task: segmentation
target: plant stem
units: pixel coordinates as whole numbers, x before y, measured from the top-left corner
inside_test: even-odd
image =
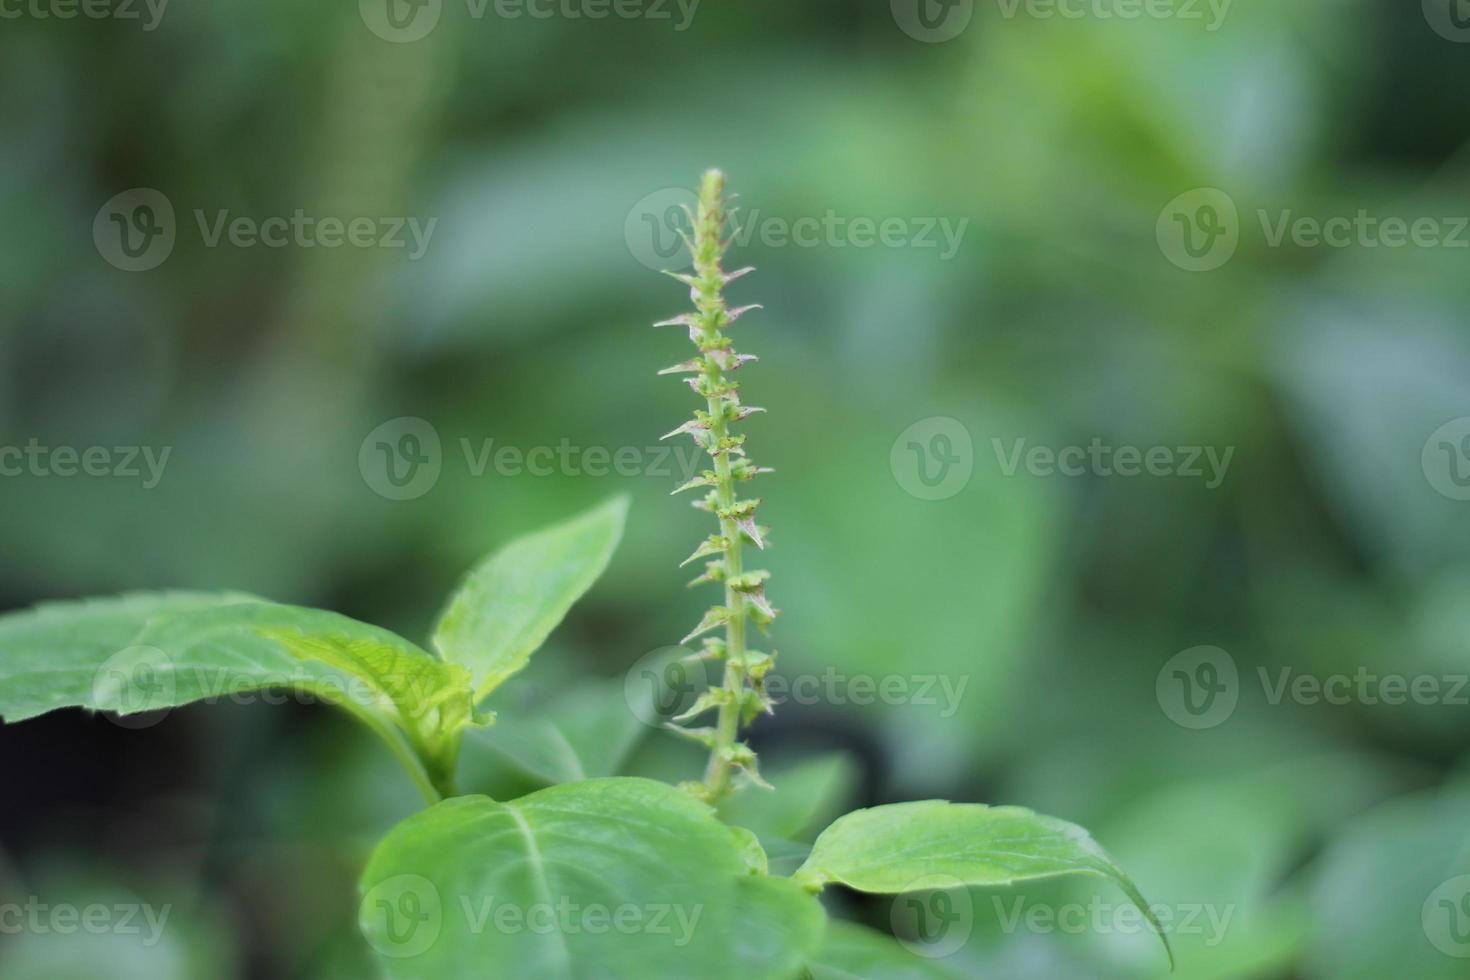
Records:
[[[726,628],[726,656],[723,685],[728,697],[719,708],[715,739],[706,771],[705,782],[711,798],[717,801],[728,792],[732,765],[728,757],[738,734],[742,697],[745,687],[745,598],[731,583],[742,573],[741,532],[732,518],[721,518],[721,534],[724,540],[725,588],[725,604],[732,614]],[[721,506],[729,509],[734,503],[733,481],[728,455],[715,457],[716,489]],[[712,428],[716,438],[725,439],[727,426],[719,406],[712,397],[709,401],[711,418],[717,419]]]
[[[438,803],[448,795],[436,787],[419,759],[402,741],[390,732],[381,732],[383,737],[414,781],[427,805],[432,806]]]
[[[362,721],[384,741],[412,779],[428,806],[432,806],[453,793],[446,793],[436,786],[423,759],[415,748],[410,746],[402,734],[394,727],[382,721],[374,712],[354,707],[350,701],[344,700],[343,706]]]
[[[720,522],[722,540],[725,605],[730,614],[727,626],[723,686],[726,697],[719,707],[714,740],[704,778],[710,800],[717,801],[729,791],[732,764],[730,754],[738,734],[744,688],[745,619],[744,596],[731,584],[742,572],[741,532],[732,517],[721,515]],[[726,310],[723,297],[724,273],[721,264],[724,249],[721,237],[726,221],[723,173],[710,170],[702,181],[698,213],[695,217],[694,268],[699,313],[698,321],[705,346],[716,343]],[[713,456],[717,506],[726,512],[736,503],[729,452],[721,452]],[[711,393],[706,397],[710,425],[709,446],[721,447],[729,436],[725,394]],[[704,373],[716,393],[725,381],[725,371],[712,357],[706,356]]]

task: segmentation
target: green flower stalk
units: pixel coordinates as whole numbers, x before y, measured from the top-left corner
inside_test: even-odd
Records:
[[[723,236],[730,216],[723,173],[713,169],[703,176],[697,213],[689,213],[693,236],[680,233],[693,258],[692,274],[665,273],[688,285],[696,310],[662,322],[655,326],[686,326],[699,355],[658,373],[694,375],[683,380],[707,403],[687,422],[663,437],[687,433],[710,455],[713,467],[673,492],[704,488],[708,493],[693,505],[716,515],[720,531],[706,539],[683,564],[707,558],[704,573],[689,584],[722,583],[725,601],[711,608],[681,644],[704,635],[703,648],[694,658],[724,663],[723,682],[704,693],[670,728],[709,747],[710,756],[703,784],[689,784],[704,799],[716,803],[731,791],[733,773],[738,770],[763,787],[754,752],[738,738],[740,728],[772,709],[762,683],[773,665],[773,656],[747,648],[747,622],[764,630],[778,613],[764,596],[768,571],[744,568],[742,552],[746,541],[763,550],[770,530],[756,523],[755,514],[760,499],[738,499],[735,486],[771,470],[755,466],[744,451],[745,436],[732,433],[731,426],[764,409],[742,405],[732,374],[755,356],[738,353],[724,330],[758,305],[730,308],[723,297],[724,286],[754,270],[749,267],[726,273],[721,265],[730,241]],[[715,711],[715,726],[693,729],[677,724]],[[707,635],[723,629],[723,637]]]

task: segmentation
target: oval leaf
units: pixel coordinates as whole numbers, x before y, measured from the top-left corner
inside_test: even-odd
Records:
[[[0,715],[15,722],[58,708],[77,707],[128,714],[156,710],[268,688],[298,689],[332,702],[374,709],[411,728],[432,712],[466,713],[468,704],[468,678],[463,668],[444,663],[395,633],[330,612],[269,602],[242,595],[162,593],[51,603],[0,618]],[[462,703],[451,704],[457,691]]]
[[[627,497],[618,497],[576,518],[512,541],[473,570],[455,593],[435,628],[434,645],[445,659],[469,666],[478,702],[524,666],[576,600],[586,592],[605,569],[621,537],[628,506]]]
[[[123,694],[118,683],[100,675],[111,661],[123,668],[125,661],[145,659],[144,652],[129,656],[127,652],[139,646],[141,632],[153,620],[170,615],[223,606],[261,601],[252,596],[234,593],[160,592],[44,603],[27,610],[0,616],[0,719],[14,723],[69,706],[117,711]],[[157,690],[139,691],[136,712],[174,706],[196,699],[187,688],[179,701],[176,685],[160,685]]]
[[[644,779],[600,779],[549,788],[506,804],[479,796],[448,800],[400,824],[377,848],[363,876],[362,929],[392,980],[493,976],[554,980],[572,977],[790,978],[816,949],[825,923],[820,902],[790,881],[750,875],[744,850],[747,843],[715,818],[711,809],[677,788]]]
[[[1084,828],[1019,807],[995,807],[930,800],[882,806],[855,811],[840,818],[817,838],[810,856],[795,877],[815,889],[833,881],[863,892],[893,894],[932,888],[936,880],[950,881],[956,886],[1000,886],[1073,874],[1099,876],[1114,882],[1146,916],[1169,950],[1168,940],[1138,888]]]
[[[297,690],[353,712],[401,754],[406,746],[417,754],[431,779],[446,782],[458,744],[457,735],[472,719],[469,673],[462,665],[446,664],[395,633],[330,612],[274,603],[239,594],[157,593],[47,604],[0,618],[0,716],[13,723],[59,708],[78,707],[130,715],[269,689]]]

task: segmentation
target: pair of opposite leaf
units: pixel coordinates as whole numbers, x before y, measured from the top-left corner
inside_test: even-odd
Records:
[[[1082,829],[1026,810],[928,801],[849,813],[819,835],[809,856],[791,877],[770,875],[763,847],[750,832],[729,826],[693,794],[648,779],[605,778],[566,783],[505,803],[478,796],[450,798],[401,823],[379,844],[364,874],[360,924],[389,976],[401,980],[474,976],[491,962],[507,976],[750,977],[835,976],[857,951],[941,978],[943,967],[909,957],[883,936],[829,920],[816,894],[831,883],[875,893],[1002,884],[1075,874],[1107,878],[1145,909],[1137,889]],[[470,573],[434,630],[435,656],[390,632],[328,612],[270,603],[242,594],[157,593],[49,604],[0,618],[0,716],[13,722],[66,706],[124,712],[149,711],[266,687],[293,687],[344,707],[381,734],[409,765],[430,798],[453,794],[453,755],[465,728],[483,721],[475,706],[519,669],[606,565],[621,535],[626,503],[619,499],[563,524],[517,540]],[[576,918],[548,932],[486,927],[496,909],[486,901],[524,909],[606,910],[642,924],[629,932],[599,930]],[[436,910],[405,933],[400,910]]]
[[[740,273],[724,273],[725,178],[713,171],[704,178],[691,246],[696,274],[684,277],[697,310],[673,321],[688,327],[701,356],[670,370],[697,374],[690,386],[708,402],[684,427],[711,455],[715,467],[693,483],[712,491],[700,503],[720,520],[720,529],[694,557],[715,556],[702,580],[724,583],[727,601],[695,633],[724,626],[725,640],[707,644],[703,656],[726,661],[725,679],[704,699],[720,719],[704,736],[712,754],[704,783],[678,789],[646,779],[606,778],[563,783],[508,802],[456,795],[455,769],[465,729],[488,722],[478,705],[518,670],[602,571],[621,536],[627,502],[617,499],[573,520],[515,541],[473,570],[449,604],[433,634],[437,656],[385,630],[336,615],[232,594],[161,593],[53,604],[0,619],[0,716],[13,722],[65,706],[136,713],[267,687],[299,689],[349,710],[380,735],[402,760],[431,804],[450,796],[400,824],[379,844],[362,878],[361,929],[393,980],[433,980],[483,975],[488,966],[504,976],[772,978],[845,976],[855,960],[868,976],[949,977],[943,966],[908,956],[880,934],[829,921],[817,895],[831,883],[878,895],[1003,885],[1075,874],[1103,878],[1119,886],[1163,934],[1135,885],[1082,828],[1022,809],[929,801],[877,807],[848,814],[819,834],[807,858],[790,877],[771,875],[765,850],[753,832],[721,822],[711,804],[729,794],[732,768],[756,777],[754,754],[736,737],[749,705],[767,708],[759,686],[765,655],[744,649],[745,620],[764,626],[775,614],[762,595],[766,573],[743,570],[741,542],[763,547],[766,529],[754,524],[755,500],[735,500],[733,484],[763,472],[744,459],[743,440],[725,428],[748,415],[728,374],[750,358],[736,353],[722,330],[745,311],[727,309],[721,290]],[[556,916],[552,929],[535,929],[527,913],[534,908]],[[497,916],[507,907],[521,914],[513,929]]]

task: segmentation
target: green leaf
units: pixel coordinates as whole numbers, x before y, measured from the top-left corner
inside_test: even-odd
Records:
[[[719,822],[708,806],[665,784],[643,779],[600,779],[549,788],[506,804],[483,797],[460,797],[440,804],[399,824],[377,848],[362,878],[361,926],[391,980],[492,976],[555,980],[571,977],[627,978],[682,977],[788,980],[816,950],[825,918],[819,902],[791,881],[749,874],[749,835],[739,836]]]
[[[513,764],[516,768],[548,785],[616,775],[642,738],[651,730],[626,703],[623,682],[587,681],[560,693],[545,703],[527,707],[498,706],[496,725],[472,731],[471,738],[477,747],[488,748]]]
[[[405,728],[418,727],[442,715],[446,725],[461,726],[470,719],[468,671],[460,665],[445,663],[391,633],[380,637],[340,633],[314,634],[304,625],[259,627],[260,634],[281,644],[296,657],[319,662],[368,681],[380,697],[375,705],[392,714]]]
[[[468,672],[462,666],[443,663],[394,633],[330,612],[273,603],[238,594],[159,593],[49,604],[0,618],[0,716],[13,722],[60,708],[79,707],[127,715],[228,698],[269,689],[295,690],[349,710],[380,734],[401,755],[406,739],[432,780],[445,783],[452,768],[458,733],[472,718]]]
[[[349,701],[409,721],[446,706],[456,676],[463,680],[463,668],[442,664],[411,643],[389,632],[330,612],[279,604],[235,594],[159,593],[51,603],[0,618],[0,714],[12,722],[68,706],[135,714],[267,688],[298,688],[333,702]]]
[[[868,893],[897,894],[934,888],[939,881],[951,886],[999,886],[1076,874],[1100,877],[1114,882],[1147,917],[1172,955],[1168,940],[1138,888],[1082,827],[1019,807],[993,807],[933,800],[880,806],[856,811],[840,818],[818,837],[810,855],[795,877],[814,889],[835,882]]]
[[[769,876],[769,858],[760,840],[754,832],[742,827],[729,827],[731,832],[740,848],[749,873],[760,876]]]
[[[578,598],[586,592],[605,569],[621,537],[628,506],[627,497],[618,497],[574,519],[517,539],[489,557],[468,575],[439,619],[433,641],[444,659],[467,665],[472,672],[477,702],[522,668]]]
[[[691,970],[688,961],[668,977],[728,977],[732,980],[756,980],[763,977],[789,979],[819,945],[827,918],[821,903],[790,878],[751,875],[735,879],[734,900],[729,914],[710,908],[713,919],[724,920],[717,930],[711,924]],[[627,976],[645,979],[659,974],[630,972]]]
[[[333,614],[310,610],[293,609],[294,617],[283,616],[277,606],[266,613],[275,621],[300,620],[292,625],[257,626],[259,634],[282,645],[295,656],[322,664],[363,681],[372,688],[371,708],[384,714],[405,734],[439,791],[446,792],[452,787],[462,730],[478,720],[473,707],[469,671],[461,665],[445,663],[392,633],[348,620],[356,633],[336,632],[336,624],[322,621]]]
[[[124,671],[129,663],[146,659],[143,653],[128,657],[127,652],[141,643],[140,635],[151,620],[173,614],[259,601],[254,596],[232,593],[129,593],[120,596],[45,603],[28,610],[0,616],[0,716],[13,724],[60,708],[83,707],[99,710],[144,711],[186,703],[200,696],[187,682],[181,691],[177,682],[157,685],[154,690],[135,690],[136,704],[121,704],[125,691],[103,674],[110,661]]]
[[[808,964],[813,980],[959,980],[960,976],[935,959],[928,959],[911,953],[889,936],[856,924],[839,920],[831,920],[821,948]]]

